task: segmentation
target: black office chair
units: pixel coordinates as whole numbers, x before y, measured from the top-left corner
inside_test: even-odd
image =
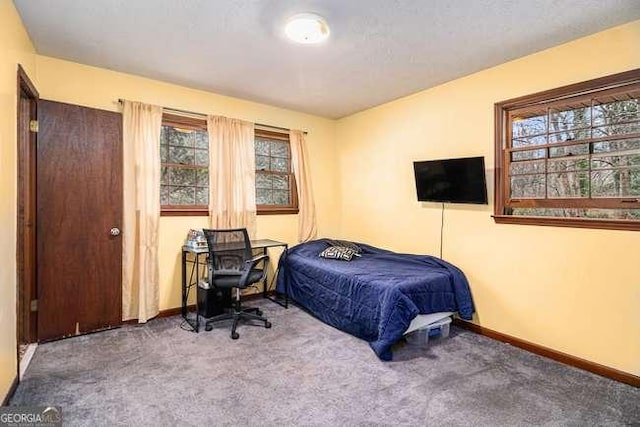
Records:
[[[246,228],[238,229],[203,229],[208,245],[209,254],[208,261],[208,279],[210,287],[225,288],[236,288],[236,294],[232,312],[216,316],[207,320],[205,326],[206,331],[212,330],[212,323],[225,320],[233,319],[231,334],[231,339],[239,339],[239,334],[235,331],[240,320],[259,321],[264,323],[265,328],[270,328],[271,324],[262,314],[261,310],[257,308],[241,308],[240,290],[264,280],[266,276],[266,263],[269,258],[267,254],[253,258],[253,254],[249,237]],[[260,263],[264,263],[262,269],[256,268]]]

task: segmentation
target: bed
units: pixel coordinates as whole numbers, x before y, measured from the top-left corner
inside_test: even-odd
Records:
[[[367,341],[381,360],[392,360],[391,346],[401,338],[417,315],[441,312],[456,312],[464,319],[471,319],[474,307],[468,283],[463,273],[456,267],[438,258],[422,255],[402,254],[358,243],[361,254],[350,261],[323,258],[318,255],[334,242],[327,239],[321,239],[298,245],[288,250],[280,259],[277,281],[277,292],[286,293],[299,305],[324,322],[348,333]]]

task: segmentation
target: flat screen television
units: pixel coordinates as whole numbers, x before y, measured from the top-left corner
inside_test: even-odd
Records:
[[[478,204],[487,204],[487,194],[484,161],[484,157],[472,157],[468,158],[461,158],[425,161],[414,161],[414,169],[418,201]]]

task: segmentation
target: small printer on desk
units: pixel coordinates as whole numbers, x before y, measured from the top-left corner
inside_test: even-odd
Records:
[[[205,249],[208,247],[206,239],[202,230],[196,229],[190,229],[188,233],[186,238],[185,245],[193,249]]]

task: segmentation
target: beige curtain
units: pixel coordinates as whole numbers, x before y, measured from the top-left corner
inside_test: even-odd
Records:
[[[249,122],[218,116],[208,116],[207,123],[210,145],[209,153],[210,157],[210,189],[209,206],[211,227],[221,229],[246,227],[251,238],[255,238],[256,226],[255,171],[254,125]]]
[[[293,129],[290,133],[290,140],[292,159],[292,164],[297,186],[299,207],[299,215],[298,238],[299,242],[305,242],[314,239],[317,234],[316,214],[308,158],[304,132]]]
[[[123,243],[123,320],[137,319],[141,324],[159,313],[159,282],[158,233],[160,210],[160,159],[159,146],[162,118],[162,108],[137,102],[125,101],[123,111],[123,175],[124,197],[124,215],[122,235]]]

